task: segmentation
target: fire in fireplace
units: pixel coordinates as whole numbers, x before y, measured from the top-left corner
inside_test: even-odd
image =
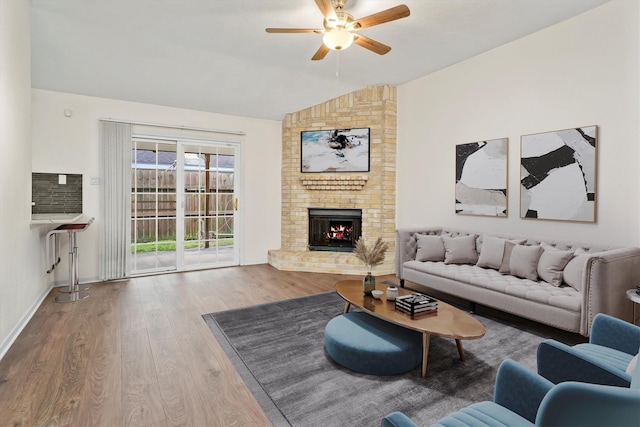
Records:
[[[326,232],[326,236],[331,240],[350,240],[353,229],[352,223],[347,224],[336,222],[335,226],[334,224],[330,225],[330,231]]]
[[[355,243],[361,235],[362,210],[356,209],[309,208],[309,250],[320,251],[340,251],[349,252],[353,251]]]

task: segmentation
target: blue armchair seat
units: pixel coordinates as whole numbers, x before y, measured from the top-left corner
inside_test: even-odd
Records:
[[[633,356],[630,354],[603,346],[595,344],[579,344],[574,346],[574,348],[583,354],[586,358],[595,359],[607,364],[612,368],[624,372],[626,369]]]
[[[446,427],[481,426],[502,427],[525,426],[533,425],[528,420],[513,412],[493,402],[480,402],[469,406],[451,414],[437,422],[433,427]]]
[[[556,384],[566,381],[576,381],[615,386],[629,387],[632,376],[625,372],[632,358],[638,353],[640,345],[640,327],[604,314],[597,314],[593,319],[589,342],[570,346],[551,339],[545,340],[538,346],[537,361],[539,374]]]
[[[532,425],[529,421],[515,413],[493,402],[480,402],[455,412],[439,421],[432,427],[469,427],[473,426],[494,427],[503,427],[526,426]],[[400,412],[394,412],[383,419],[382,427],[415,427],[414,422]]]

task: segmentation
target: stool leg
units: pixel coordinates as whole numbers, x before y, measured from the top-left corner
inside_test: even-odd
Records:
[[[75,237],[74,240],[74,244],[75,266],[75,291],[78,292],[85,291],[89,289],[90,289],[90,285],[80,285],[79,282],[79,255],[77,243],[77,233],[74,232]]]
[[[78,263],[78,253],[76,232],[70,231],[69,234],[69,284],[68,295],[60,295],[55,298],[55,302],[72,302],[82,300],[88,298],[89,295],[83,292],[79,292]]]
[[[75,288],[76,283],[75,280],[75,257],[74,248],[75,244],[74,239],[76,233],[70,232],[68,233],[69,237],[69,294],[77,292]]]
[[[78,238],[74,236],[74,271],[74,291],[77,292],[79,291],[79,267],[78,250],[77,243],[75,240]]]

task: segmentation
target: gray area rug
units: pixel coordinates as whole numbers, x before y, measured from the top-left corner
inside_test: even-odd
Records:
[[[393,376],[374,376],[352,372],[334,363],[325,352],[323,343],[325,326],[330,319],[342,313],[344,302],[334,291],[320,294],[240,309],[203,315],[204,319],[244,380],[275,426],[379,426],[382,417],[393,411],[402,411],[420,425],[429,425],[451,412],[475,402],[492,399],[496,369],[505,358],[510,358],[535,371],[536,349],[544,337],[540,332],[508,325],[487,317],[475,316],[486,326],[486,336],[477,340],[463,340],[466,360],[460,362],[454,340],[432,336],[430,345],[427,378],[421,378],[419,367],[406,374]]]

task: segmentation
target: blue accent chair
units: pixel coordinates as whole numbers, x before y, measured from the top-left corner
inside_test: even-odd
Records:
[[[511,360],[506,360],[499,366],[493,402],[482,402],[473,404],[449,415],[437,422],[433,427],[507,427],[534,426],[593,427],[640,426],[640,369],[635,369],[631,389],[620,387],[574,382],[566,382],[556,385],[546,379]],[[382,421],[382,427],[418,427],[413,421],[399,411],[386,416]]]
[[[631,380],[631,376],[625,372],[632,358],[639,352],[640,344],[640,327],[608,315],[600,313],[593,318],[589,342],[571,346],[549,339],[543,341],[538,348],[537,357],[538,373],[552,382],[556,384],[567,381],[574,381],[625,387],[629,387]]]

